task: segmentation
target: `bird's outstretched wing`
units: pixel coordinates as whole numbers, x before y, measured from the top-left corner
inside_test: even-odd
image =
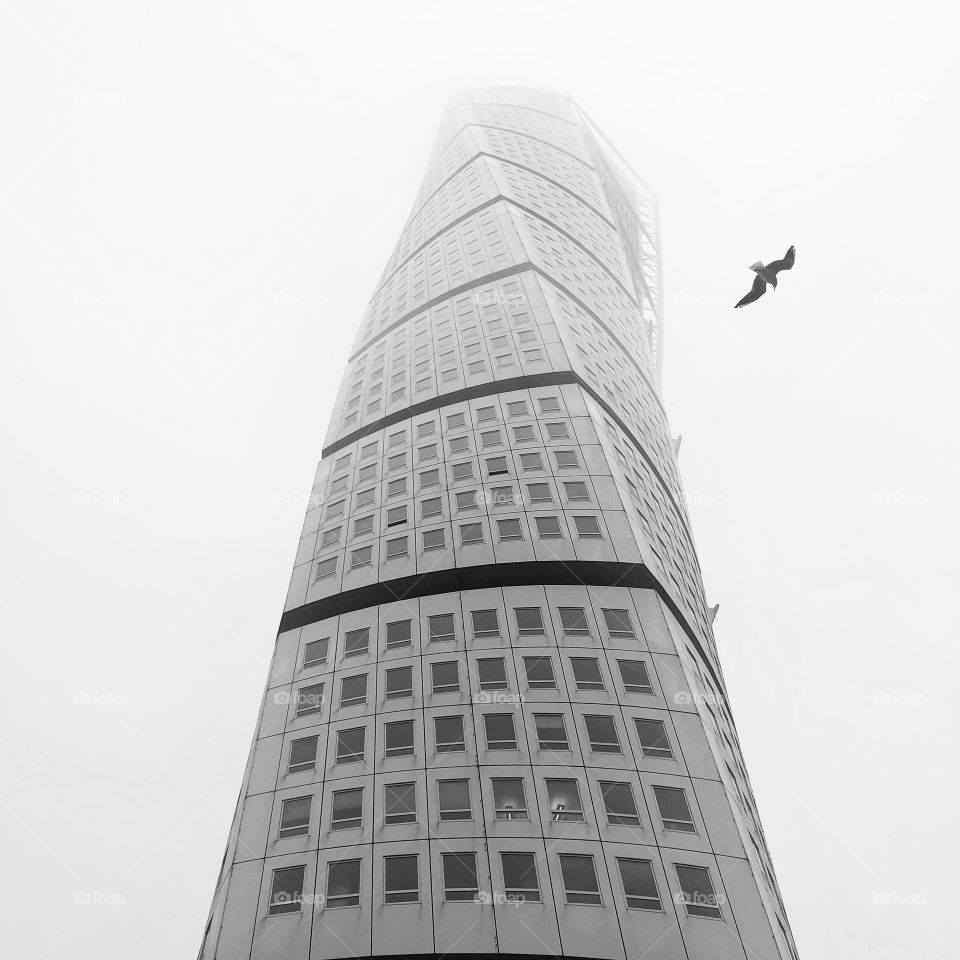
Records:
[[[735,306],[735,308],[740,307],[755,301],[765,293],[766,287],[766,283],[762,277],[758,274],[755,278],[750,292],[743,297]]]
[[[795,249],[792,245],[782,259],[773,261],[766,265],[766,270],[775,275],[782,270],[788,270],[793,267],[795,260]]]

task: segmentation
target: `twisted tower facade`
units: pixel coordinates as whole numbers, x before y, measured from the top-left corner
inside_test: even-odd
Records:
[[[401,237],[365,313],[339,392],[308,508],[254,741],[200,956],[205,960],[331,960],[344,957],[479,954],[709,960],[791,958],[795,951],[730,714],[659,384],[663,348],[656,210],[652,195],[574,101],[525,88],[469,92],[448,107],[426,176]]]

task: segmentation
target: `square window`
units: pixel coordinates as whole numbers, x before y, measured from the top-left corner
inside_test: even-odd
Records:
[[[426,519],[442,515],[442,499],[438,497],[420,501],[421,511],[421,519]]]
[[[465,752],[465,739],[463,717],[459,715],[434,717],[436,752]]]
[[[318,744],[318,736],[305,737],[291,741],[287,772],[289,774],[315,769]]]
[[[304,669],[319,665],[327,661],[329,638],[323,638],[317,640],[309,641],[304,645],[303,663],[302,665]]]
[[[629,783],[619,782],[600,781],[599,785],[603,800],[608,823],[614,825],[640,825],[640,820],[632,790]]]
[[[570,662],[577,690],[586,691],[603,691],[605,687],[601,670],[597,659],[590,657],[571,657]]]
[[[336,763],[341,764],[364,761],[365,751],[365,728],[360,727],[337,730]]]
[[[719,899],[714,890],[708,867],[676,864],[675,867],[687,914],[692,917],[706,917],[716,919],[722,919]]]
[[[367,674],[361,674],[341,678],[340,707],[354,706],[365,703],[367,694]]]
[[[344,790],[334,791],[333,796],[331,818],[331,830],[358,828],[362,826],[362,810],[363,788],[353,788]]]
[[[393,825],[416,822],[416,789],[414,783],[397,783],[384,785],[384,824]]]
[[[503,457],[486,458],[487,476],[493,476],[504,475],[508,473],[507,459]]]
[[[660,786],[654,786],[653,788],[664,829],[682,832],[695,833],[696,829],[683,788]]]
[[[462,546],[477,544],[482,544],[484,541],[482,524],[478,523],[460,524],[460,537]]]
[[[527,425],[513,427],[514,439],[517,443],[531,442],[536,439],[533,427],[528,425]]]
[[[385,698],[390,699],[413,697],[413,683],[412,670],[410,666],[387,669],[385,676]]]
[[[314,580],[318,581],[334,575],[337,569],[338,557],[335,556],[318,562],[316,568]]]
[[[530,503],[552,502],[552,494],[550,485],[547,483],[528,483],[526,486]]]
[[[372,504],[375,499],[375,488],[370,488],[370,489],[360,492],[356,495],[355,504],[357,508],[363,508]]]
[[[618,865],[627,905],[629,908],[660,911],[662,907],[657,886],[652,867],[651,861],[628,858],[617,858]]]
[[[327,889],[325,903],[326,908],[348,907],[359,906],[360,896],[361,861],[357,860],[331,862],[328,867]]]
[[[647,758],[666,759],[670,760],[674,758],[664,722],[657,719],[635,718],[634,722],[641,745],[643,757]]]
[[[510,417],[522,417],[528,415],[528,407],[526,401],[513,401],[507,403],[507,412]]]
[[[541,413],[548,413],[559,412],[561,409],[558,398],[554,397],[543,397],[538,400]]]
[[[530,453],[521,453],[520,458],[522,469],[526,472],[543,471],[543,466],[541,454],[534,451]]]
[[[483,447],[488,447],[502,444],[502,436],[500,430],[490,430],[481,432],[481,440]]]
[[[538,741],[538,745],[540,750],[565,751],[570,750],[563,715],[556,713],[534,713],[534,720]]]
[[[416,425],[418,439],[435,434],[436,426],[433,421],[427,421]]]
[[[548,422],[545,424],[549,439],[553,440],[562,439],[569,439],[569,433],[567,424],[563,422]]]
[[[552,822],[584,822],[578,784],[575,779],[559,779],[549,778],[545,780],[550,808]]]
[[[563,485],[568,502],[589,501],[590,499],[588,488],[586,483],[581,481],[565,481]]]
[[[504,658],[479,658],[477,662],[477,671],[480,690],[508,690],[508,686]]]
[[[420,489],[425,489],[439,484],[439,470],[436,468],[423,471],[419,474],[419,479]]]
[[[507,897],[514,898],[520,903],[529,902],[541,902],[541,898],[534,854],[521,852],[503,852],[501,856],[501,864],[504,881],[504,892]]]
[[[636,639],[636,634],[632,622],[629,611],[625,609],[611,609],[603,608],[602,611],[607,629],[611,638],[628,639]]]
[[[305,870],[305,866],[293,866],[273,870],[268,914],[272,916],[289,913],[300,912],[303,893]]]
[[[387,514],[387,527],[392,527],[405,524],[407,523],[407,506],[403,505],[388,509]]]
[[[498,534],[500,541],[514,541],[523,539],[523,532],[520,520],[511,518],[507,519],[497,520]]]
[[[445,900],[454,902],[463,901],[473,901],[477,899],[479,892],[477,876],[476,855],[471,852],[466,853],[446,853],[442,854],[444,893]]]
[[[584,539],[598,539],[602,538],[599,522],[597,517],[592,515],[581,516],[575,515],[573,519],[579,538]]]
[[[407,464],[407,456],[405,452],[388,457],[387,462],[387,471],[390,472],[405,469]]]
[[[452,474],[454,482],[473,478],[473,461],[467,461],[458,463],[452,465]]]
[[[384,856],[384,904],[403,903],[414,903],[419,902],[419,887],[418,856],[414,854]]]
[[[521,607],[513,608],[519,636],[545,636],[545,631],[541,608],[537,607]]]
[[[406,535],[401,537],[387,540],[386,547],[386,559],[389,560],[408,555],[408,539]]]
[[[345,633],[344,647],[344,658],[356,656],[364,655],[368,652],[369,642],[369,627],[365,627],[348,631]]]
[[[321,549],[339,543],[341,538],[342,526],[337,526],[323,532],[321,543]]]
[[[411,620],[403,620],[387,623],[386,628],[386,648],[389,649],[411,645],[412,637]]]
[[[278,839],[285,839],[308,834],[312,800],[311,796],[302,797],[283,800],[281,807],[281,812]]]
[[[371,533],[373,529],[374,519],[372,514],[362,518],[357,518],[354,522],[354,536],[359,537]]]
[[[607,715],[584,716],[586,728],[591,748],[594,752],[620,754],[622,752],[618,737],[614,717]]]
[[[366,546],[360,548],[354,549],[351,554],[351,569],[356,569],[365,566],[371,565],[372,561],[372,546]]]
[[[589,636],[590,632],[584,608],[576,607],[559,607],[559,613],[564,635],[567,636]]]
[[[567,903],[572,904],[582,904],[601,905],[601,898],[594,861],[591,855],[560,854],[560,862]]]
[[[469,439],[465,436],[452,438],[448,442],[448,449],[450,454],[458,454],[466,452],[469,450]]]
[[[524,782],[522,778],[492,778],[492,784],[496,820],[529,820],[525,796]]]
[[[478,639],[485,638],[500,637],[497,609],[489,609],[487,610],[476,610],[471,612],[474,637]]]
[[[426,462],[437,457],[437,443],[432,443],[418,447],[418,462]]]
[[[414,755],[414,724],[412,720],[385,722],[384,728],[385,757],[390,758]]]
[[[538,535],[541,540],[552,539],[562,539],[562,531],[560,522],[557,516],[536,516],[534,518]]]
[[[465,415],[462,413],[455,413],[447,416],[446,423],[447,429],[457,429],[465,427]]]
[[[475,490],[456,493],[456,502],[458,511],[465,511],[477,509],[477,494]]]
[[[533,656],[535,657],[524,657],[524,665],[527,682],[529,689],[557,689],[551,657]]]
[[[433,662],[431,666],[432,680],[432,690],[434,694],[439,694],[459,692],[459,674],[457,661]]]
[[[494,406],[487,406],[476,409],[476,417],[478,422],[484,422],[494,420],[496,419],[496,412]]]
[[[508,506],[512,506],[516,504],[515,494],[512,486],[495,486],[490,489],[490,502],[492,507]]]
[[[423,551],[427,552],[434,550],[445,548],[445,531],[442,527],[434,530],[424,531],[422,535]]]
[[[472,819],[472,813],[469,788],[469,781],[464,779],[438,781],[439,815],[440,821],[456,821]]]
[[[625,692],[652,695],[654,691],[650,682],[646,665],[644,661],[617,660],[623,682]]]
[[[430,642],[452,641],[455,640],[455,633],[454,618],[452,614],[443,614],[439,615],[431,615],[428,621]]]
[[[377,464],[368,464],[360,469],[358,472],[358,482],[363,483],[375,478],[377,471]]]
[[[398,479],[390,481],[388,484],[387,493],[388,499],[393,497],[402,496],[407,493],[407,481],[406,476]]]
[[[325,515],[325,519],[332,519],[340,516],[343,514],[345,506],[345,500],[340,500],[330,504],[327,508]]]
[[[513,718],[512,714],[504,713],[484,714],[484,726],[487,745],[487,750],[517,750],[517,744]]]
[[[571,450],[567,451],[555,451],[554,456],[556,464],[558,469],[576,469],[580,467],[579,459],[577,455],[576,451]]]
[[[295,716],[299,718],[308,715],[321,713],[324,702],[324,683],[302,687],[297,691]]]
[[[379,444],[378,440],[368,444],[361,448],[361,459],[366,459],[377,454],[378,452]]]

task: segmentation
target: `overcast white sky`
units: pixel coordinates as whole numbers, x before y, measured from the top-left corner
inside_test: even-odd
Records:
[[[666,296],[665,394],[687,489],[732,705],[801,956],[913,960],[957,958],[957,472],[957,30],[933,4],[504,2],[34,2],[8,3],[0,28],[0,258],[3,565],[0,576],[5,688],[0,759],[4,938],[11,958],[142,960],[190,957],[197,951],[242,774],[315,464],[352,336],[417,190],[444,102],[455,89],[496,82],[570,90],[660,195]],[[750,286],[749,263],[778,256],[793,242],[798,263],[777,290],[743,311],[731,307]]]

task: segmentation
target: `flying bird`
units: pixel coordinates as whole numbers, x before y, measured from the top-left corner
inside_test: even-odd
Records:
[[[755,301],[764,294],[768,283],[777,288],[777,274],[782,270],[788,270],[793,267],[795,260],[795,247],[791,245],[784,257],[779,260],[772,261],[766,265],[759,261],[751,265],[749,269],[755,271],[756,275],[751,290],[736,304],[735,308],[744,306]]]

